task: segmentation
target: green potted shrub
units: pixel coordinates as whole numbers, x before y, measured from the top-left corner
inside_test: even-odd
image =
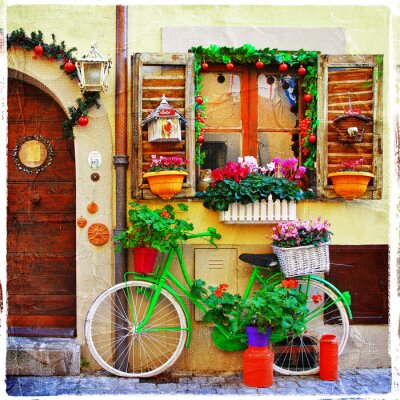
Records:
[[[165,200],[168,200],[181,191],[184,179],[188,174],[185,170],[189,160],[185,160],[179,157],[168,157],[152,155],[152,162],[147,172],[143,174],[143,178],[146,178],[149,184],[151,192]]]
[[[361,169],[365,159],[361,158],[357,160],[351,160],[342,162],[341,169],[337,172],[328,173],[328,176],[332,181],[333,188],[336,193],[347,200],[351,200],[356,197],[359,197],[365,194],[369,183],[372,178],[374,178],[374,174]]]
[[[140,204],[136,202],[131,202],[128,214],[131,225],[128,229],[120,233],[114,238],[117,244],[116,251],[120,251],[123,248],[132,248],[134,256],[134,269],[136,272],[151,273],[153,269],[158,252],[168,252],[171,246],[176,246],[183,242],[184,235],[190,232],[194,229],[193,225],[185,220],[176,218],[174,206],[167,205],[160,209],[152,210],[145,205]],[[188,207],[184,204],[177,204],[179,210],[187,212]]]
[[[280,336],[291,334],[296,336],[301,334],[305,330],[306,324],[305,319],[308,313],[306,304],[307,298],[305,293],[297,290],[298,282],[291,278],[283,280],[279,283],[275,281],[266,283],[248,299],[244,301],[241,319],[245,322],[249,345],[257,347],[261,347],[268,346],[271,331]]]
[[[297,183],[305,173],[306,168],[297,165],[298,161],[295,157],[284,160],[276,158],[265,167],[260,167],[254,157],[247,156],[236,162],[229,161],[223,169],[216,168],[211,172],[212,182],[204,192],[196,194],[203,199],[204,207],[220,212],[221,220],[228,222],[232,220],[241,222],[248,221],[260,221],[272,219],[295,219],[296,215],[295,208],[295,202],[307,197]],[[285,201],[288,208],[284,212],[283,205],[279,204],[279,216],[273,203],[277,201]],[[225,217],[224,212],[228,211],[229,215]],[[242,206],[251,205],[244,210]],[[249,215],[251,211],[255,215]]]

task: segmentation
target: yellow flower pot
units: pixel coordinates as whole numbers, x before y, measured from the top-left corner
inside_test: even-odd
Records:
[[[373,174],[368,172],[354,171],[342,171],[328,174],[328,178],[331,178],[333,186],[334,191],[339,195],[343,197],[347,200],[352,200],[353,198],[362,196],[366,191],[368,185],[370,181],[374,176]]]
[[[165,200],[170,200],[173,196],[181,191],[184,178],[189,174],[185,171],[173,170],[169,171],[148,172],[142,176],[147,179],[150,187],[151,192]]]

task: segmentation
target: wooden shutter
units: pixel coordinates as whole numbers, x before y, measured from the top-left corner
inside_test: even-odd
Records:
[[[342,291],[349,291],[351,296],[352,303],[351,308],[353,315],[353,319],[352,324],[388,324],[388,245],[330,245],[330,271],[327,279]]]
[[[134,159],[132,197],[148,199],[157,199],[158,197],[152,194],[147,183],[142,179],[142,173],[147,171],[151,161],[151,155],[164,156],[177,156],[188,159],[190,163],[187,169],[188,175],[185,179],[182,191],[173,198],[191,197],[195,195],[196,178],[195,173],[195,163],[194,112],[194,54],[152,53],[135,53],[132,59],[133,82],[134,146]],[[141,126],[142,121],[160,104],[162,95],[165,95],[170,106],[177,110],[189,123],[182,129],[182,140],[177,142],[148,142],[147,125]]]
[[[382,199],[382,60],[382,56],[370,55],[321,55],[319,60],[318,93],[318,118],[320,122],[318,130],[318,154],[317,163],[318,195],[333,198],[338,197],[333,190],[331,182],[327,177],[328,173],[338,171],[342,161],[364,158],[364,166],[375,175],[369,186],[367,191],[363,198],[370,199]],[[349,95],[351,102],[352,109],[360,109],[363,115],[373,119],[373,123],[366,126],[362,142],[358,143],[344,143],[339,140],[339,135],[333,122],[335,118],[344,114],[345,110],[349,108]]]

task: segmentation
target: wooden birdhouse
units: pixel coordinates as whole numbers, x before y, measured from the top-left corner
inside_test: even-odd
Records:
[[[150,113],[142,122],[142,126],[148,124],[148,141],[152,142],[179,141],[181,140],[181,121],[187,126],[187,120],[182,115],[169,105],[165,96],[163,95],[159,106]]]

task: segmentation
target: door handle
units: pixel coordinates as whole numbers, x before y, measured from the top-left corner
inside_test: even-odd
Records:
[[[41,200],[41,197],[39,193],[33,193],[30,198],[31,203],[34,204],[39,204]]]

